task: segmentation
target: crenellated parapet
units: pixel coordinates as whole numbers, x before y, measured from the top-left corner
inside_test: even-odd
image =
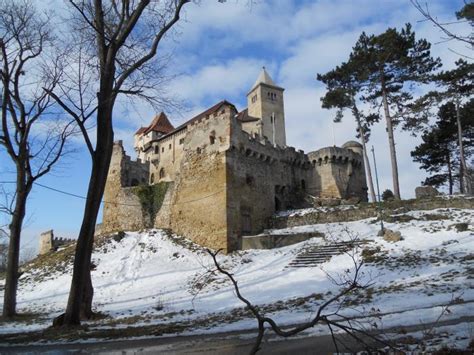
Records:
[[[367,201],[367,189],[364,164],[362,153],[362,147],[358,142],[350,141],[345,144],[341,147],[326,147],[307,154],[313,168],[313,178],[311,182],[310,189],[314,196],[321,198],[344,199],[355,198],[361,201]]]
[[[354,167],[363,167],[363,159],[361,154],[357,153],[352,150],[347,148],[335,147],[325,147],[313,152],[308,153],[308,158],[314,166],[320,166],[328,164],[346,165],[350,164]]]
[[[291,166],[294,166],[306,169],[310,168],[310,162],[306,154],[301,150],[297,150],[293,147],[282,147],[271,144],[271,142],[263,137],[252,135],[243,130],[235,128],[233,131],[232,139],[232,143],[229,150],[233,150],[239,154],[239,155],[255,159],[265,164],[273,164],[277,161]]]
[[[150,164],[148,161],[143,161],[140,159],[132,160],[130,156],[127,155],[123,146],[123,142],[121,140],[114,142],[112,157],[109,172],[109,179],[114,179],[118,183],[120,187],[138,186],[139,185],[148,184]]]

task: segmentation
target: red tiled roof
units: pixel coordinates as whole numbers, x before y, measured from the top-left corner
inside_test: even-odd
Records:
[[[158,115],[156,115],[149,127],[148,126],[144,132],[144,134],[148,134],[149,132],[154,131],[164,134],[167,134],[174,130],[174,127],[170,122],[167,117],[165,113],[162,112]]]
[[[137,135],[142,133],[148,128],[146,127],[141,127],[136,131],[135,135]]]

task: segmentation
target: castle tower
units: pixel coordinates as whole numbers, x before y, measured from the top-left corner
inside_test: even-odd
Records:
[[[275,84],[264,67],[261,72],[255,83],[247,95],[248,105],[248,116],[259,118],[261,123],[261,130],[260,135],[267,138],[272,144],[282,147],[286,147],[285,121],[284,114],[283,89]]]

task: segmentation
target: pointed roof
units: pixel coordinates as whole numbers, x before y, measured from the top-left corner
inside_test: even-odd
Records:
[[[251,91],[257,87],[258,85],[262,84],[270,86],[277,88],[282,89],[282,88],[276,85],[266,70],[267,69],[263,66],[261,71],[256,81],[250,90]]]
[[[141,134],[145,135],[152,131],[155,131],[163,134],[167,134],[172,131],[174,130],[174,126],[171,124],[166,115],[163,111],[161,113],[155,116],[151,123],[148,127],[143,127],[139,128],[135,134],[136,135]]]

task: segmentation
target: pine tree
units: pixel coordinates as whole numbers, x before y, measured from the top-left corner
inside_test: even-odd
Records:
[[[370,127],[374,122],[378,122],[379,118],[378,114],[374,114],[367,116],[360,110],[357,104],[357,94],[361,91],[352,74],[353,71],[346,62],[343,64],[330,71],[325,74],[318,74],[316,79],[325,83],[327,90],[325,96],[321,98],[322,103],[322,107],[327,109],[336,108],[337,112],[334,121],[338,122],[342,119],[344,110],[349,109],[352,113],[357,125],[357,136],[361,141],[363,152],[363,158],[367,174],[368,186],[371,199],[375,203],[376,199],[370,164],[367,154],[366,145],[370,135]]]
[[[455,172],[460,164],[460,158],[458,146],[457,117],[456,105],[452,102],[442,105],[438,112],[438,119],[433,127],[426,131],[422,136],[423,143],[417,146],[411,153],[414,161],[421,164],[421,168],[433,174],[424,180],[423,184],[437,187],[447,184],[449,189],[449,194],[453,194],[453,187],[456,180],[460,180],[458,175]],[[474,124],[473,120],[474,108],[474,98],[460,109],[461,120],[466,129],[467,134],[463,141],[464,145],[466,146],[467,156],[471,155],[474,144]]]
[[[474,92],[474,63],[469,63],[460,58],[456,63],[456,68],[449,71],[444,71],[433,77],[434,80],[439,87],[444,89],[444,91],[429,92],[425,97],[435,99],[439,102],[446,102],[451,101],[455,103],[456,118],[455,125],[457,128],[457,134],[460,162],[459,166],[461,179],[460,180],[460,193],[473,194],[472,178],[465,156],[465,148],[463,142],[464,129],[461,119],[461,108],[462,102],[471,97]]]
[[[403,122],[403,129],[413,129],[419,127],[420,119],[414,110],[412,92],[413,84],[429,82],[431,73],[442,65],[439,58],[432,58],[430,52],[430,43],[424,39],[416,40],[410,24],[408,24],[399,32],[393,28],[388,29],[380,35],[369,35],[362,33],[354,47],[348,62],[355,70],[353,74],[356,81],[363,92],[362,101],[370,103],[374,109],[383,108],[387,129],[392,169],[393,186],[395,198],[400,200],[400,194],[397,159],[395,144],[394,131],[397,124]]]

